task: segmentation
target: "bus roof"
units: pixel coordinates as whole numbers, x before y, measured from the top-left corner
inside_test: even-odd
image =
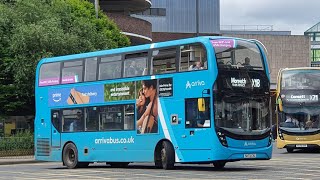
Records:
[[[105,50],[83,53],[68,55],[54,57],[41,59],[38,64],[38,66],[39,66],[44,63],[56,62],[61,61],[65,61],[84,58],[88,58],[92,57],[109,55],[114,54],[124,53],[128,53],[136,51],[140,51],[149,49],[166,47],[169,46],[175,46],[175,45],[192,43],[201,42],[205,42],[209,40],[210,39],[223,39],[230,38],[238,40],[252,41],[245,39],[232,37],[220,36],[198,36],[200,37],[189,38],[176,40],[161,42],[142,45],[133,46],[118,48]]]

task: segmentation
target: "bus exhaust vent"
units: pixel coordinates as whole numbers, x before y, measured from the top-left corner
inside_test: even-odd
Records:
[[[49,138],[38,138],[37,141],[37,147],[36,152],[37,156],[49,156],[50,154],[50,147]]]

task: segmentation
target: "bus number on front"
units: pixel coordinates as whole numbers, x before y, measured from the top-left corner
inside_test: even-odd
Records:
[[[313,101],[318,101],[318,95],[310,95],[310,100]]]
[[[256,87],[259,88],[260,86],[260,79],[251,79],[252,83],[252,87]]]

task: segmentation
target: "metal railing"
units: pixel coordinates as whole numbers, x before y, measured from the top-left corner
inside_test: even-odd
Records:
[[[34,154],[34,142],[33,137],[0,137],[0,158],[8,157],[12,157],[12,158],[16,157],[25,156],[33,156]]]
[[[220,30],[231,31],[273,31],[273,25],[221,25],[220,28]]]

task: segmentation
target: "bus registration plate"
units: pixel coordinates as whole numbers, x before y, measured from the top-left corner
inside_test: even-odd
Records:
[[[307,147],[307,144],[297,144],[296,147]]]
[[[244,154],[244,158],[256,158],[256,154]]]

